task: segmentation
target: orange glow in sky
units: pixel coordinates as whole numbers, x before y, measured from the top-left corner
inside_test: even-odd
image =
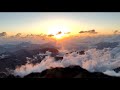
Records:
[[[102,13],[84,12],[70,12],[72,13],[59,12],[55,13],[51,12],[52,13],[48,12],[44,13],[43,12],[37,13],[32,13],[34,12],[28,13],[21,13],[23,12],[16,13],[18,12],[12,13],[8,12],[2,13],[1,11],[0,16],[0,32],[7,32],[12,34],[16,33],[33,34],[42,34],[40,33],[47,34],[54,34],[56,38],[62,38],[63,36],[67,36],[67,35],[63,33],[67,32],[71,32],[71,34],[77,34],[81,31],[85,31],[89,30],[94,29],[98,32],[101,33],[113,33],[114,30],[120,30],[120,13],[112,13],[114,12],[109,13],[101,12]],[[64,32],[60,35],[56,35],[57,31],[58,33],[59,31]]]

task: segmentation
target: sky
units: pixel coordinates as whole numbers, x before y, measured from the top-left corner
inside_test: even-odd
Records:
[[[17,33],[29,33],[38,34],[43,33],[47,34],[55,31],[52,29],[55,29],[60,26],[64,30],[74,33],[77,33],[81,31],[85,31],[89,30],[94,29],[98,32],[103,33],[111,33],[115,30],[119,30],[120,28],[120,13],[118,12],[0,12],[0,32]]]

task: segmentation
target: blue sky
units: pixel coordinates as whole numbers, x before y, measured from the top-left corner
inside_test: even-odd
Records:
[[[112,31],[117,29],[118,31],[120,28],[120,13],[118,12],[50,12],[19,12],[0,12],[0,32],[4,32],[2,31],[9,32],[34,32],[36,30],[35,26],[39,27],[39,33],[44,31],[44,29],[39,25],[41,24],[45,21],[52,21],[60,18],[60,19],[62,18],[67,21],[68,20],[70,20],[77,23],[78,24],[76,27],[77,29],[77,26],[80,27],[78,26],[82,27],[81,30],[93,29],[91,28],[93,28],[99,31],[100,32],[104,31],[108,32],[112,32]],[[88,27],[86,28],[84,29],[84,27]],[[80,31],[80,28],[79,30],[77,31]]]

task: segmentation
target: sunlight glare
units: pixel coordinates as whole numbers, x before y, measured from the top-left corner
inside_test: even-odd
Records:
[[[48,34],[50,34],[54,35],[55,38],[59,39],[65,36],[65,32],[66,33],[70,31],[68,27],[61,25],[55,25],[48,28]]]

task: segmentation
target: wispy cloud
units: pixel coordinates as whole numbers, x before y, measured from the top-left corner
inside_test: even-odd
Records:
[[[86,33],[93,34],[97,34],[99,32],[97,32],[93,29],[94,30],[85,31],[81,31],[78,33]]]
[[[2,32],[1,34],[0,32],[0,37],[5,36],[7,36],[7,33],[6,32]]]

